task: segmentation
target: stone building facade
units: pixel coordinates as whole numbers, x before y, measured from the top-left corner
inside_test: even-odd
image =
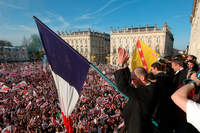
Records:
[[[119,47],[127,49],[129,53],[129,57],[131,57],[132,53],[133,52],[137,42],[137,40],[141,40],[151,47],[152,48],[162,56],[166,56],[174,54],[173,53],[173,43],[174,39],[169,27],[168,26],[166,22],[165,22],[162,28],[158,28],[156,25],[152,26],[145,25],[147,26],[143,27],[135,27],[125,28],[121,30],[120,31],[119,26],[117,29],[113,29],[111,26],[110,35],[110,42],[111,40],[110,49],[110,63],[111,65],[115,65],[116,64],[117,52],[117,48],[119,48]]]
[[[196,56],[199,63],[200,61],[200,0],[193,0],[193,5],[192,14],[190,18],[191,28],[190,41],[189,45],[188,54],[191,54]]]
[[[185,54],[186,52],[187,51],[183,50],[176,49],[174,47],[173,52],[174,57],[176,55]]]
[[[95,32],[88,29],[88,31],[69,32],[65,32],[58,33],[60,37],[73,47],[76,50],[89,61],[93,63],[102,64],[107,64],[109,60],[110,48],[110,35],[105,33]]]
[[[26,61],[28,60],[27,49],[24,47],[19,47],[15,46],[17,47],[12,47],[8,46],[0,45],[0,62],[9,62],[22,61]]]

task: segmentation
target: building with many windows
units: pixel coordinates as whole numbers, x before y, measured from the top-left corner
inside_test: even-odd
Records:
[[[9,62],[22,61],[26,61],[28,60],[27,49],[24,47],[10,46],[6,46],[2,44],[0,44],[0,62]]]
[[[59,33],[58,33],[60,37],[73,47],[76,50],[88,60],[93,63],[102,64],[107,64],[109,60],[110,48],[110,35],[105,33],[95,32],[88,29],[88,31],[69,32],[63,33],[65,32]]]
[[[127,49],[129,53],[130,58],[133,52],[137,42],[137,40],[140,40],[144,42],[152,48],[162,56],[166,56],[174,54],[173,53],[173,43],[174,39],[169,27],[168,26],[165,22],[162,28],[158,28],[156,25],[152,26],[145,25],[147,26],[143,27],[135,27],[125,28],[121,30],[120,31],[119,26],[117,29],[113,29],[111,26],[110,35],[110,42],[111,40],[110,49],[110,63],[111,65],[115,65],[116,64],[117,54],[117,48],[119,48],[119,47]]]
[[[190,41],[189,45],[188,54],[189,54],[193,55],[197,57],[198,62],[200,62],[200,0],[193,0],[193,5],[192,14],[190,18],[191,28]]]

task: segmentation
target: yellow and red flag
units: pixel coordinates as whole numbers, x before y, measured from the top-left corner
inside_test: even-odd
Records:
[[[138,67],[142,67],[145,68],[147,72],[151,69],[151,64],[155,62],[156,60],[157,62],[157,60],[160,55],[154,50],[146,44],[140,40],[138,40],[134,51],[132,56],[131,65],[131,72],[134,68]]]

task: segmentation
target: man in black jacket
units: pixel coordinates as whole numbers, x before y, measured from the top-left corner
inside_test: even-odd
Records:
[[[187,75],[187,71],[184,67],[184,61],[181,59],[176,59],[172,60],[172,67],[174,70],[175,74],[173,78],[173,86],[175,90],[174,91],[174,92],[183,85],[183,81],[186,79]]]
[[[173,78],[169,76],[164,72],[165,68],[165,64],[162,64],[158,62],[156,62],[151,65],[151,71],[154,75],[155,80],[156,78],[156,83],[155,83],[158,88],[159,95],[158,98],[158,103],[156,107],[156,111],[154,113],[156,114],[154,114],[156,118],[159,122],[159,126],[161,133],[168,133],[172,132],[172,126],[174,125],[171,125],[173,120],[172,115],[173,112],[172,112],[171,108],[170,108],[173,103],[172,104],[171,98],[170,98],[173,92],[172,79]]]
[[[195,132],[194,130],[193,132],[194,128],[191,124],[187,123],[186,119],[186,115],[184,111],[183,111],[174,104],[173,103],[171,109],[172,107],[173,117],[173,123],[175,130],[176,133],[189,133],[187,132],[191,133]],[[187,75],[187,71],[184,67],[184,61],[182,59],[176,58],[173,60],[172,61],[172,68],[174,69],[175,73],[174,77],[173,78],[173,82],[174,92],[183,86],[183,81],[186,79]]]
[[[126,129],[128,133],[153,133],[153,127],[151,119],[152,118],[152,114],[154,110],[157,96],[156,97],[156,92],[155,85],[146,79],[147,73],[144,68],[139,67],[134,69],[132,73],[131,74],[129,68],[124,66],[127,62],[129,58],[128,56],[128,52],[125,50],[119,47],[118,52],[118,57],[117,61],[118,65],[118,70],[114,73],[115,79],[117,85],[119,90],[129,97],[128,103],[126,105],[123,110],[123,113],[125,124]]]

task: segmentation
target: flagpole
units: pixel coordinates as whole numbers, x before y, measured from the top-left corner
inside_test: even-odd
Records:
[[[96,67],[92,64],[90,62],[90,67],[91,67],[105,79],[114,89],[128,100],[129,99],[126,95],[119,91],[116,85],[109,79]]]
[[[73,52],[80,56],[83,60],[87,62],[90,67],[91,67],[105,79],[113,88],[128,100],[129,98],[121,92],[120,92],[115,84],[111,81],[97,68],[84,57],[72,47],[67,43],[60,37],[49,28],[37,18],[34,16],[33,17],[35,20],[38,27],[38,24],[42,25],[44,29],[45,27],[46,29],[46,30],[56,37],[57,37],[57,38],[61,43],[65,43],[68,48],[71,48],[69,49],[74,51]],[[41,33],[39,29],[39,26],[38,28],[42,42],[44,43]],[[157,126],[155,121],[153,121],[153,123],[156,127]],[[45,45],[43,44],[45,51],[47,52]]]
[[[58,39],[59,39],[67,44],[66,46],[70,48],[72,50],[83,59],[88,63],[90,67],[91,67],[105,79],[113,88],[128,100],[129,99],[126,95],[119,91],[116,85],[110,80],[96,67],[84,57],[72,47],[61,38],[55,33],[44,24],[37,18],[34,16],[33,17],[33,18],[43,25],[45,25],[47,29],[53,33],[54,35],[58,37]],[[46,49],[45,50],[46,52]]]

